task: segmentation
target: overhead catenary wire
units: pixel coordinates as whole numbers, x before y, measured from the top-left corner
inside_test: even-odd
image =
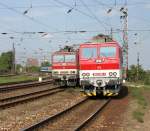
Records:
[[[58,7],[59,8],[63,6],[59,5],[47,4],[45,5],[32,5],[33,8],[45,8],[54,7]],[[106,3],[108,4],[104,3],[101,2],[101,4],[97,5],[99,4],[87,4],[87,6],[92,7],[101,6],[105,6],[110,7],[114,6],[114,4]],[[150,2],[135,2],[133,3],[128,3],[128,6],[132,6],[143,5],[141,6],[146,5],[150,5]],[[25,8],[25,9],[29,7],[27,6],[14,6],[10,8],[18,9],[21,8]],[[76,4],[76,7],[82,7],[84,6],[80,4]],[[122,6],[122,4],[121,3],[117,3],[116,6],[119,5],[117,6]],[[0,9],[8,9],[5,7],[0,7]],[[100,1],[98,2],[100,3]]]
[[[109,9],[107,7],[109,6],[105,7],[107,6],[105,4],[100,2],[97,0],[96,0],[97,4],[103,7],[106,11],[107,13],[107,9]],[[113,29],[110,17],[107,15],[107,17],[109,24],[111,28],[111,30]],[[109,7],[110,10],[113,10],[111,9],[113,8]],[[116,5],[116,0],[115,2],[115,7]],[[109,32],[111,33],[112,31]]]
[[[75,10],[80,13],[90,18],[92,18],[94,17],[76,8],[73,10]],[[70,5],[58,0],[52,0],[62,5],[67,7],[72,8],[72,6],[70,6]]]
[[[68,34],[75,34],[82,33],[80,34],[84,33],[99,32],[104,31],[102,30],[67,30],[63,31],[56,31],[52,32],[46,31],[35,31],[21,32],[16,32],[18,31],[12,32],[0,32],[1,35],[5,36],[11,34],[9,35],[15,34],[19,34],[26,35],[31,34],[29,35],[43,34],[47,33],[54,34],[61,34],[59,33]],[[142,32],[150,32],[150,29],[129,29],[126,31],[133,32],[139,32],[137,31]],[[121,32],[124,30],[122,29],[114,29],[113,32]],[[105,30],[107,31],[111,31],[111,29],[107,29],[109,30]]]
[[[105,23],[100,20],[99,19],[92,11],[86,4],[83,0],[80,0],[80,1],[84,6],[87,10],[93,17],[99,24],[100,22],[100,26],[101,24],[105,29],[106,31],[107,27],[105,25],[111,26]]]
[[[74,10],[82,14],[83,15],[93,19],[94,19],[96,18],[92,15],[89,15],[89,14],[82,11],[76,8],[74,8]],[[59,0],[52,0],[60,4],[70,8],[71,10],[72,6],[70,6],[70,5]],[[108,24],[103,22],[103,24],[105,24],[106,26],[110,26]]]
[[[8,9],[16,13],[21,15],[34,22],[43,26],[46,30],[50,28],[51,28],[58,31],[59,30],[53,27],[50,27],[50,26],[38,20],[27,15],[25,15],[21,12],[20,12],[17,10],[13,8],[8,6],[5,4],[1,2],[0,1],[0,5],[7,8]]]
[[[98,5],[100,5],[104,7],[106,7],[106,9],[111,9],[112,11],[112,9],[120,12],[122,8],[123,10],[125,5],[126,7],[126,2],[128,1],[124,0],[122,1],[125,3],[119,4],[117,2],[116,6],[119,5],[119,8],[115,7],[113,7],[113,3],[111,6],[111,4],[107,4],[102,2],[99,0],[94,0],[96,1]],[[135,13],[134,16],[132,13],[132,16],[131,15],[131,13],[129,17],[131,17],[133,18],[138,20],[139,21],[140,21],[150,24],[150,20],[146,19],[147,18],[142,17],[137,14],[138,15],[137,17]],[[136,4],[134,5],[139,4],[141,3],[142,5],[142,2],[136,3],[135,2],[131,5]],[[143,30],[140,29],[139,31],[147,31],[149,30],[145,30],[141,29]],[[145,5],[147,3],[148,4],[149,3],[150,5],[150,2],[146,2]],[[131,3],[128,3],[128,7],[130,4]],[[138,31],[138,29],[136,30]]]
[[[46,24],[43,25],[44,24],[40,22],[33,18],[29,16],[21,14],[23,13],[21,12],[20,12],[11,7],[10,7],[6,5],[1,2],[0,1],[0,5],[1,5],[10,10],[15,11],[15,12],[20,14],[35,22],[39,24],[40,24],[46,28],[46,29],[49,28],[49,25],[44,25]],[[105,4],[99,1],[99,5],[100,3],[102,6],[111,7],[107,5],[109,5],[110,4]],[[59,3],[64,6],[71,7],[70,5],[63,3],[63,5],[61,1],[61,3]],[[148,30],[139,30],[140,31],[150,31]],[[88,15],[88,17],[93,18],[93,17]],[[12,30],[12,32],[16,32],[17,34],[17,32]],[[59,1],[57,0],[52,0],[55,1]],[[77,3],[76,6],[78,5]],[[95,0],[97,1],[99,0]],[[76,8],[75,10],[77,10]],[[86,15],[85,13],[84,15]],[[45,30],[44,32],[46,32]],[[49,33],[51,33],[50,31]],[[141,19],[140,18],[140,20],[141,20]],[[145,21],[145,20],[144,19],[144,21]],[[148,22],[148,21],[147,20],[147,22]],[[57,34],[57,31],[56,32]],[[59,32],[59,31],[58,30],[58,32]],[[61,32],[61,31],[60,30],[60,32]],[[62,32],[63,32],[63,31],[62,30]],[[53,33],[53,32],[52,31],[52,33]],[[54,31],[54,33],[55,33],[55,32]],[[137,30],[137,31],[138,31],[138,30]]]

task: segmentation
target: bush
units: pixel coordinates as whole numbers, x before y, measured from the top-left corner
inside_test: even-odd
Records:
[[[147,77],[144,81],[145,86],[146,85],[149,85],[150,83],[150,81]]]
[[[137,69],[137,66],[135,65],[131,65],[128,71],[128,80],[132,82],[140,82],[146,84],[146,85],[150,85],[150,72],[149,71],[145,71],[142,67],[141,64]]]

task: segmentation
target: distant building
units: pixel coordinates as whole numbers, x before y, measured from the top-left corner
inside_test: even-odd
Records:
[[[28,68],[30,66],[39,66],[39,64],[38,59],[34,58],[28,58],[27,60],[27,64]]]

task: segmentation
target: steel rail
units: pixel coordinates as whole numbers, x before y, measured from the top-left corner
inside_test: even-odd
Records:
[[[12,101],[4,102],[0,104],[0,109],[4,109],[4,108],[8,107],[21,103],[29,101],[43,97],[50,95],[56,94],[56,93],[64,91],[65,89],[56,88],[54,89],[55,88],[51,89],[48,91],[46,90],[44,91],[31,93],[31,95],[29,94],[24,95],[20,96],[14,97],[15,100],[12,99]],[[11,98],[8,98],[8,100],[11,100]],[[18,100],[17,98],[18,97]]]
[[[0,99],[0,102],[4,102],[10,100],[11,100],[19,98],[18,99],[20,98],[29,96],[37,94],[42,93],[49,91],[51,91],[59,88],[57,87],[54,88],[46,89],[32,92],[19,95],[8,97]]]
[[[90,99],[87,97],[78,103],[60,112],[59,113],[52,116],[46,118],[37,123],[34,124],[26,128],[20,130],[23,131],[28,131],[35,130],[41,127],[45,124],[48,123],[53,120],[68,112],[69,111],[70,111],[74,108],[78,107],[79,106],[88,100]]]
[[[46,80],[42,82],[39,82],[35,81],[37,82],[24,83],[13,85],[11,85],[0,87],[0,92],[11,91],[18,89],[22,89],[26,88],[39,86],[48,84],[52,84],[52,80]]]
[[[107,105],[111,100],[112,99],[108,99],[105,103],[96,110],[91,116],[86,119],[84,120],[86,121],[84,121],[79,125],[76,127],[77,128],[73,130],[78,131],[79,131],[83,128],[87,126],[86,125],[98,115]]]
[[[47,118],[41,121],[26,128],[20,130],[23,131],[27,131],[34,130],[38,129],[37,130],[43,126],[53,121],[54,120],[55,120],[60,117],[66,113],[68,113],[74,109],[78,107],[82,104],[88,100],[90,99],[86,98],[85,99],[75,105],[74,105],[67,109],[62,111],[63,112],[61,112],[57,114]],[[99,112],[103,110],[110,101],[110,99],[108,99],[108,100],[98,107],[98,109],[91,114],[93,115],[91,115],[86,119],[84,120],[80,123],[76,124],[75,128],[71,128],[76,131],[77,131],[81,129],[86,126],[86,124],[92,120]]]

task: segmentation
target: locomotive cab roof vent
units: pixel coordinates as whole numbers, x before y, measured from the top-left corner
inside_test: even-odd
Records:
[[[71,52],[75,51],[73,47],[71,46],[64,46],[64,48],[61,48],[60,51],[66,51]]]
[[[104,43],[105,42],[112,42],[113,40],[109,35],[99,34],[98,35],[93,37],[91,41],[94,42]]]

